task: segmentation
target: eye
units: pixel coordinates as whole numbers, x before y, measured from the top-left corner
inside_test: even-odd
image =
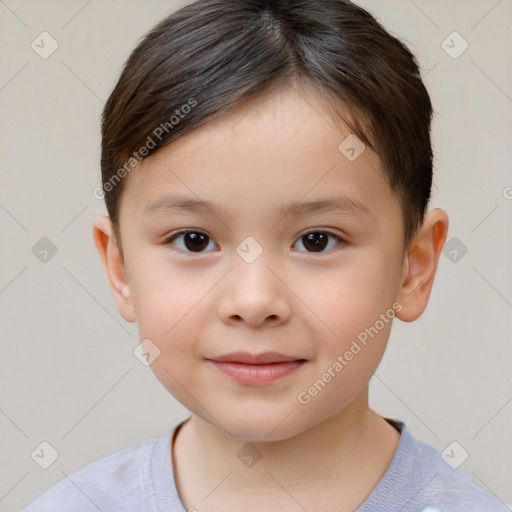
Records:
[[[175,244],[174,241],[182,237],[182,243],[179,249],[184,252],[193,252],[198,253],[205,252],[203,249],[209,246],[209,241],[213,242],[209,236],[202,232],[193,230],[182,230],[170,236],[164,243],[166,245],[170,244],[177,246],[181,244]]]
[[[192,230],[182,230],[173,234],[164,241],[164,245],[173,245],[183,252],[201,253],[211,251],[205,251],[211,244],[215,245],[212,239],[206,234],[200,231]],[[323,231],[315,230],[302,235],[296,243],[300,242],[306,248],[306,252],[311,252],[315,253],[322,252],[328,252],[324,250],[329,244],[329,237],[334,238],[339,246],[345,242],[339,236],[327,231]],[[181,240],[181,243],[176,243],[176,240]]]
[[[344,242],[339,236],[329,232],[316,230],[302,235],[297,242],[301,242],[308,251],[306,252],[327,252],[323,250],[328,244],[328,238],[331,237],[337,240],[339,245],[343,244]]]

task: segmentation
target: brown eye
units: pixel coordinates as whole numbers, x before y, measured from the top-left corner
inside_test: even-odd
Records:
[[[165,244],[169,244],[179,246],[179,250],[186,252],[194,252],[198,253],[205,252],[204,249],[208,247],[209,242],[213,242],[208,235],[199,231],[183,230],[173,235],[165,241]],[[174,243],[174,241],[181,238],[181,244]]]
[[[299,240],[308,252],[328,252],[324,250],[329,244],[329,238],[331,237],[335,239],[340,243],[344,242],[340,237],[332,233],[321,231],[315,231],[313,232],[307,233],[301,236]]]
[[[205,252],[212,252],[207,250],[211,244],[215,245],[213,241],[209,236],[202,232],[193,230],[182,230],[170,236],[164,243],[166,245],[174,245],[179,251],[199,254]],[[318,253],[327,252],[332,246],[330,239],[337,241],[335,246],[345,243],[340,237],[332,233],[325,231],[314,231],[305,234],[300,237],[297,243],[301,242],[307,252],[314,253]]]

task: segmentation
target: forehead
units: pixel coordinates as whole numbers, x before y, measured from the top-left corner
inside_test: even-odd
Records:
[[[223,211],[236,215],[242,211],[253,217],[263,209],[267,212],[282,213],[283,205],[313,200],[319,197],[341,195],[366,206],[374,217],[384,209],[392,213],[392,203],[397,201],[385,178],[378,155],[356,139],[347,126],[333,121],[319,97],[311,91],[292,87],[255,99],[215,120],[208,122],[176,140],[152,156],[144,160],[128,177],[121,203],[131,207],[125,209],[138,218],[143,217],[149,206],[170,193],[224,205]],[[362,150],[355,160],[354,153]]]

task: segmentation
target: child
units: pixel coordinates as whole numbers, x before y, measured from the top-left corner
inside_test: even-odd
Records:
[[[104,109],[102,129],[102,186],[109,215],[94,221],[94,236],[119,312],[128,321],[138,323],[142,352],[159,380],[192,414],[163,435],[99,459],[49,489],[24,510],[28,512],[45,511],[279,511],[393,512],[506,511],[509,507],[474,483],[461,469],[452,469],[434,448],[414,439],[402,421],[382,417],[368,407],[368,384],[383,357],[394,317],[410,323],[425,310],[449,224],[445,211],[427,209],[432,181],[431,103],[412,54],[364,10],[344,0],[200,0],[179,9],[149,32],[132,53]]]

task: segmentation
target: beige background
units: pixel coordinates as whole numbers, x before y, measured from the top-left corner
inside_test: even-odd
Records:
[[[2,317],[0,372],[0,512],[17,511],[54,483],[100,457],[159,434],[189,414],[131,353],[139,342],[135,325],[125,322],[116,310],[92,237],[92,220],[106,209],[91,193],[99,183],[100,112],[120,73],[120,68],[142,34],[179,5],[170,1],[53,1],[0,0],[0,98],[1,232],[0,305]],[[395,321],[388,350],[371,386],[371,404],[380,414],[404,420],[414,436],[442,450],[455,440],[470,454],[461,467],[476,482],[512,504],[511,239],[512,185],[510,139],[512,130],[511,39],[512,4],[509,0],[391,1],[360,1],[395,35],[403,39],[417,55],[437,114],[432,131],[436,154],[435,184],[431,206],[446,209],[451,221],[448,239],[459,246],[458,259],[442,254],[429,306],[421,318],[412,324]],[[48,31],[60,46],[51,56],[43,60],[30,46],[42,31]],[[40,468],[30,454],[45,440],[58,451],[58,459],[47,469]],[[470,44],[458,58],[451,58],[440,45],[455,30]],[[44,237],[50,239],[58,251],[44,263],[31,250]],[[452,52],[462,49],[462,39],[447,39]],[[461,256],[462,243],[468,252]]]

